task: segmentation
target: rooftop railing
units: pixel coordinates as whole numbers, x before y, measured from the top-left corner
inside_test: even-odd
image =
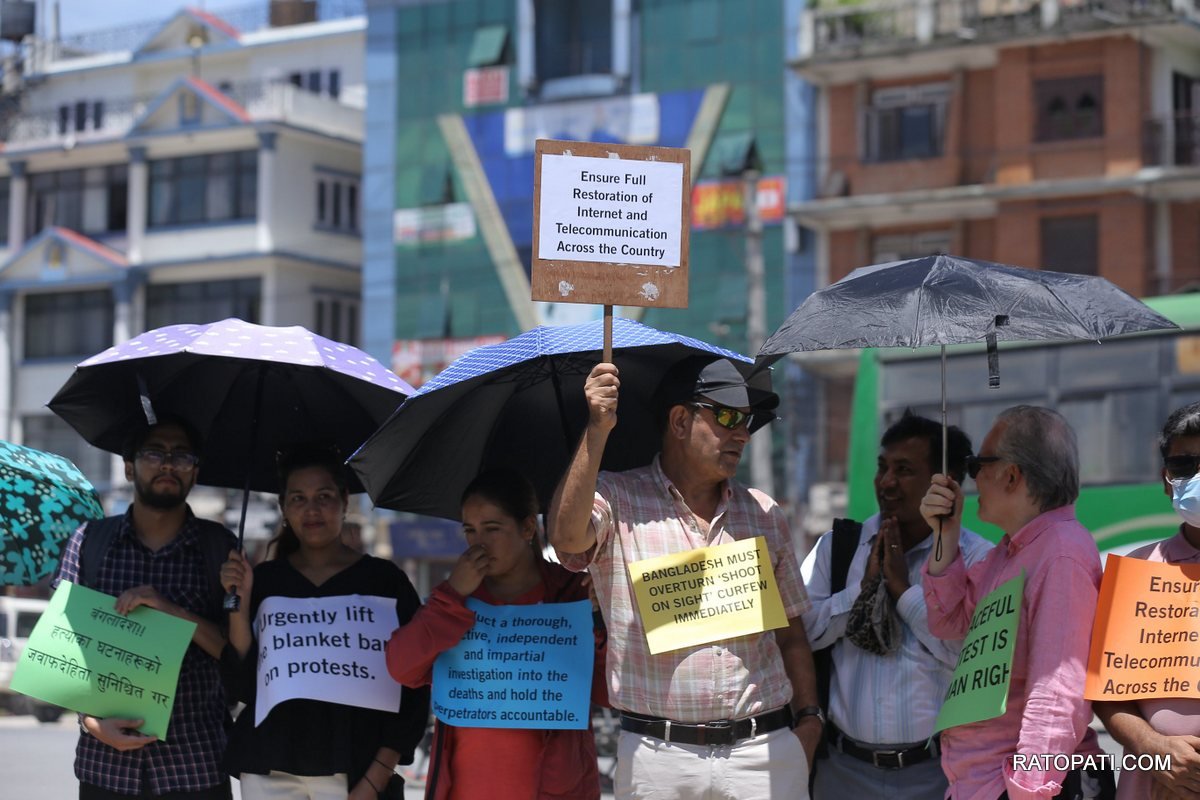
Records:
[[[1195,0],[871,0],[867,2],[820,5],[805,11],[800,32],[799,61],[804,62],[834,61],[903,52],[928,45],[999,41],[1042,33],[1073,33],[1110,27],[1174,21],[1200,22]]]
[[[9,150],[31,147],[62,146],[68,148],[91,141],[108,140],[124,137],[159,95],[145,97],[106,99],[98,105],[91,102],[78,111],[74,105],[15,114],[0,129],[0,139]],[[271,81],[252,81],[235,84],[222,92],[243,107],[252,121],[288,123],[297,127],[361,141],[363,128],[362,110],[345,105],[330,97],[307,91],[287,82]]]
[[[133,50],[142,45],[171,19],[170,15],[155,19],[65,36],[57,44],[59,58],[67,58]],[[241,33],[255,32],[271,27],[270,2],[257,3],[205,10],[207,14],[227,24]],[[366,0],[316,0],[316,21],[328,21],[365,15]]]

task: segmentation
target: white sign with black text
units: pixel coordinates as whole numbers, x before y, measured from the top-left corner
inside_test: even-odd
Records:
[[[317,598],[268,597],[260,606],[254,624],[258,649],[257,686],[255,725],[259,725],[275,705],[289,699],[303,698],[385,711],[398,711],[402,687],[390,677],[386,668],[385,645],[398,623],[395,599],[377,596],[345,595]]]
[[[683,163],[581,157],[548,154],[542,156],[541,168],[538,258],[551,261],[574,261],[678,267],[681,261]]]

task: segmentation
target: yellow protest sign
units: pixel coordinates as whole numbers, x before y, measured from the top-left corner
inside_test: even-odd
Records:
[[[788,622],[776,581],[765,538],[760,537],[647,559],[629,564],[629,570],[650,652],[656,654],[788,626]]]

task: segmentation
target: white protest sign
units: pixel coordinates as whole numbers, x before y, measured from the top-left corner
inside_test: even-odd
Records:
[[[682,218],[683,163],[592,158],[545,154],[541,162],[539,249],[540,258],[607,263],[617,262],[675,268],[680,265]]]
[[[384,651],[387,640],[398,625],[394,598],[354,595],[319,598],[268,597],[260,606],[254,625],[259,649],[258,658],[255,726],[259,725],[275,705],[289,699],[304,698],[385,711],[399,710],[401,686],[388,675]]]
[[[533,247],[531,270],[531,299],[542,301],[675,308],[687,306],[690,216],[690,153],[687,149],[541,140],[535,145]]]

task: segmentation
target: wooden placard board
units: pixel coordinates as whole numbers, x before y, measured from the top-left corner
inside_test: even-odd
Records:
[[[535,150],[532,278],[532,300],[544,301],[673,308],[688,306],[688,269],[691,187],[690,151],[685,149],[547,140],[537,140]]]

